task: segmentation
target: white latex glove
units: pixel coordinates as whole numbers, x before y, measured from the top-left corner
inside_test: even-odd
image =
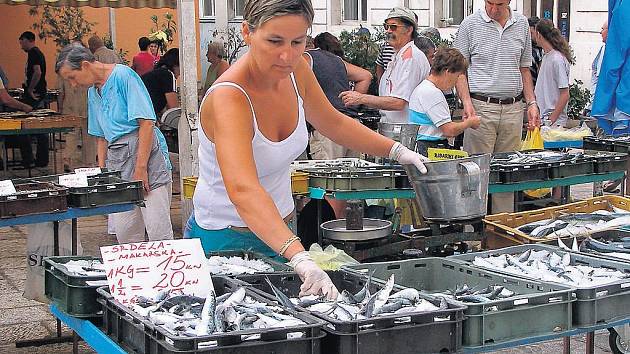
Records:
[[[397,161],[402,164],[413,164],[423,175],[428,171],[422,162],[430,161],[426,157],[407,148],[398,142],[396,142],[392,147],[389,154],[389,158]]]
[[[307,251],[302,251],[293,256],[289,263],[294,269],[299,276],[303,283],[300,289],[300,297],[308,295],[316,295],[323,294],[327,299],[332,300],[336,299],[338,296],[338,291],[328,275],[314,262]]]

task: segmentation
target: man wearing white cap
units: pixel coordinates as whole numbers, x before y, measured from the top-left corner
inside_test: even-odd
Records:
[[[405,123],[409,122],[408,111],[408,103],[412,92],[418,84],[426,78],[430,71],[430,66],[425,54],[416,47],[413,41],[417,36],[417,24],[416,17],[411,10],[401,7],[395,7],[389,13],[384,24],[388,43],[394,48],[396,52],[392,60],[388,65],[379,83],[379,96],[364,94],[353,91],[346,91],[339,94],[345,106],[353,106],[362,104],[369,107],[380,109],[383,117],[381,121],[391,123]]]

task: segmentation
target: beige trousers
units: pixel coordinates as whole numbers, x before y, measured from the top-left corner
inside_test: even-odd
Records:
[[[141,242],[145,242],[145,228],[149,241],[173,239],[173,232],[170,215],[171,198],[172,190],[172,183],[165,185],[152,190],[147,194],[145,193],[144,207],[135,207],[132,211],[110,214],[110,220],[112,221],[117,238],[119,244]]]
[[[484,153],[493,153],[515,151],[519,150],[522,136],[523,116],[525,105],[523,102],[518,102],[504,105],[489,103],[480,100],[472,99],[473,106],[478,116],[480,117],[481,123],[478,129],[467,129],[464,134],[464,150],[471,154]],[[492,213],[509,212],[514,212],[514,193],[496,193],[492,195]]]

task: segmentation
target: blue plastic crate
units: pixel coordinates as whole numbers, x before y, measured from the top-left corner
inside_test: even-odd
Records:
[[[604,118],[597,118],[599,128],[603,130],[605,134],[615,136],[617,136],[630,133],[630,120],[620,120],[614,121]]]

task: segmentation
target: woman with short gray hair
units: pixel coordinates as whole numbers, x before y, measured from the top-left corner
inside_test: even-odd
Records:
[[[136,207],[130,211],[111,215],[119,244],[145,241],[145,229],[150,241],[172,239],[173,234],[170,216],[171,186],[172,188],[171,166],[164,136],[155,125],[156,118],[152,103],[146,88],[137,73],[127,66],[119,64],[106,64],[95,60],[94,56],[87,48],[70,45],[62,49],[57,58],[55,71],[73,87],[81,86],[88,87],[88,133],[97,137],[98,166],[120,171],[123,179],[129,181],[142,181],[145,199],[143,207]]]
[[[355,150],[379,156],[388,156],[403,163],[414,164],[426,172],[420,155],[385,137],[374,132],[336,110],[328,101],[309,66],[302,57],[314,15],[310,0],[246,0],[241,31],[249,50],[221,76],[208,91],[200,107],[199,120],[199,177],[193,199],[194,211],[186,226],[185,238],[200,238],[205,252],[233,249],[248,249],[274,257],[281,256],[287,259],[302,280],[301,295],[322,294],[331,299],[337,298],[338,292],[328,276],[311,258],[294,232],[294,206],[291,189],[290,165],[305,149],[308,142],[307,120],[319,131],[337,143]]]
[[[203,97],[203,96],[216,80],[219,77],[228,69],[230,65],[225,59],[226,54],[224,46],[222,42],[215,41],[217,42],[209,42],[207,50],[206,57],[210,65],[207,72],[206,77],[204,84],[203,89],[200,96]]]

